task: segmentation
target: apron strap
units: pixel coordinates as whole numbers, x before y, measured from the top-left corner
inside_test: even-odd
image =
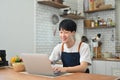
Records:
[[[62,45],[61,51],[63,52],[64,50],[64,42]]]
[[[78,47],[78,52],[79,52],[82,42],[81,41]],[[61,51],[63,52],[64,50],[64,42],[62,45]]]

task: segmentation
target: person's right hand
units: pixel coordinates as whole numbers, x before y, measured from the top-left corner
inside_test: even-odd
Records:
[[[67,72],[67,67],[61,67],[55,66],[54,65],[53,70],[55,73],[60,72]]]

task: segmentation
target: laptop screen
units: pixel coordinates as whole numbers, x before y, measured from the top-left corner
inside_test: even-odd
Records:
[[[52,67],[47,54],[43,54],[33,53],[22,53],[21,56],[23,60],[25,67],[26,71],[31,74],[47,75],[54,75],[54,73],[52,69]]]

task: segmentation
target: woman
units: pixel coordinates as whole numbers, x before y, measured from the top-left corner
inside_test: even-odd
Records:
[[[77,27],[76,23],[72,20],[68,19],[64,19],[59,25],[59,35],[62,42],[63,43],[58,44],[53,50],[49,58],[52,63],[53,63],[61,59],[63,64],[63,67],[55,67],[52,69],[56,72],[87,72],[87,73],[89,72],[88,67],[89,64],[91,64],[90,51],[90,49],[87,43],[78,41],[75,40],[75,35],[77,28]]]

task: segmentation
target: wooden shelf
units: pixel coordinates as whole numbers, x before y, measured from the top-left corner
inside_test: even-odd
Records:
[[[70,14],[66,15],[62,15],[60,16],[66,18],[77,19],[77,20],[80,19],[85,19],[85,17],[83,16],[81,16],[73,14]]]
[[[97,27],[84,27],[88,29],[93,29],[104,28],[115,28],[115,26],[101,26]]]
[[[88,11],[83,11],[86,13],[91,13],[103,11],[111,10],[115,10],[115,8],[106,8],[102,9],[103,8],[94,10]]]
[[[54,7],[60,9],[61,8],[65,8],[70,7],[56,2],[50,1],[40,1],[38,0],[37,2],[42,4]]]

